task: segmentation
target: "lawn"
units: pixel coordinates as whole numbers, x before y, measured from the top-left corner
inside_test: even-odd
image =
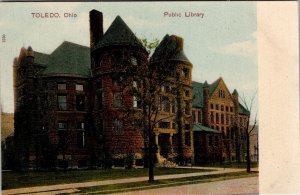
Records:
[[[134,169],[130,170],[124,169],[97,170],[68,170],[67,172],[61,171],[51,171],[47,172],[37,171],[22,171],[24,172],[8,171],[2,172],[2,189],[8,189],[25,187],[36,186],[50,185],[67,183],[82,182],[95,181],[113,179],[126,178],[148,176],[148,169]],[[155,168],[154,171],[155,175],[179,174],[197,172],[206,172],[209,170],[197,169],[191,169],[169,168]]]
[[[166,187],[183,185],[201,183],[218,181],[230,179],[234,179],[247,177],[251,177],[258,176],[258,173],[247,173],[244,171],[240,171],[242,172],[237,172],[220,174],[200,176],[188,177],[183,178],[171,179],[157,180],[151,183],[147,182],[148,181],[140,182],[136,182],[120,184],[117,184],[98,186],[82,188],[78,188],[81,192],[83,194],[105,194],[130,191],[136,190],[140,190],[158,188]]]
[[[245,170],[247,166],[246,162],[242,162],[238,163],[237,162],[233,162],[231,163],[228,162],[224,163],[214,163],[203,165],[200,166],[207,167],[219,167],[224,168],[222,167],[229,168],[245,168]],[[254,162],[251,162],[251,168],[256,168],[258,167],[258,163]]]

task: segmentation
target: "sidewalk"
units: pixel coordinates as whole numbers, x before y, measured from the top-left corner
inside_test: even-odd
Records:
[[[75,183],[66,184],[62,184],[43,186],[32,187],[3,190],[2,193],[3,195],[20,194],[57,194],[61,193],[66,192],[66,190],[74,191],[78,188],[84,187],[88,187],[106,185],[115,184],[128,183],[135,182],[148,181],[148,177],[138,177],[134,178],[130,178],[118,179],[98,181],[89,182]],[[165,175],[155,176],[155,180],[167,179],[180,178],[196,176],[210,175],[226,173],[235,172],[241,171],[246,169],[219,168],[211,167],[177,167],[180,168],[186,168],[205,169],[209,170],[213,169],[217,171],[203,172],[192,173],[182,174],[177,174]]]

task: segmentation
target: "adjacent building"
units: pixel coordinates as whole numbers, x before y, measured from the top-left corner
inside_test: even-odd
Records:
[[[237,91],[230,93],[221,77],[213,84],[192,82],[192,64],[185,55],[183,49],[183,39],[174,35],[166,35],[156,49],[150,59],[147,50],[123,20],[118,15],[104,34],[103,29],[103,17],[101,12],[92,9],[90,13],[90,48],[69,42],[64,42],[50,54],[46,54],[35,51],[30,47],[21,49],[19,57],[14,60],[13,70],[14,74],[15,124],[15,143],[20,167],[83,167],[109,164],[116,166],[124,166],[127,157],[132,156],[136,165],[142,165],[145,154],[146,142],[141,127],[137,126],[134,118],[128,117],[128,108],[139,111],[141,107],[141,100],[128,91],[124,90],[122,83],[130,81],[134,87],[139,88],[140,82],[133,68],[128,75],[124,73],[124,67],[148,67],[156,69],[164,65],[169,68],[167,82],[160,86],[160,93],[157,99],[159,110],[157,117],[158,123],[154,127],[157,161],[168,159],[173,161],[179,154],[187,161],[194,162],[198,164],[218,161],[243,159],[243,125],[249,118],[249,114],[244,107],[239,104]]]

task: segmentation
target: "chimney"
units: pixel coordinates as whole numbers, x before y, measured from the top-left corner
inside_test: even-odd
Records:
[[[91,10],[89,14],[90,20],[90,47],[91,49],[96,46],[97,43],[99,42],[103,35],[103,17],[102,12],[100,12],[96,10]]]

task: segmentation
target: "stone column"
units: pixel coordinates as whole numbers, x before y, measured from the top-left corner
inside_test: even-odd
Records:
[[[157,161],[160,162],[160,148],[158,139],[159,133],[160,132],[155,132],[155,144],[157,148],[156,154],[155,154],[157,158]]]
[[[169,152],[168,156],[170,157],[171,156],[172,158],[173,154],[173,145],[172,141],[173,133],[170,133],[169,136],[169,146],[168,150],[169,148],[168,154]]]

